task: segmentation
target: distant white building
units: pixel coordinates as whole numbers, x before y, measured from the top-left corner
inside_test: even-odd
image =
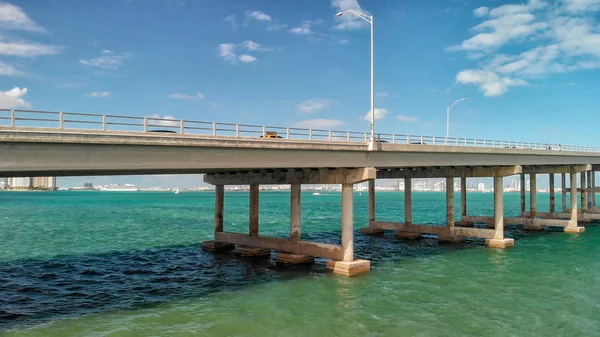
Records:
[[[31,187],[31,178],[29,177],[17,177],[13,178],[9,178],[8,185],[13,188],[27,188]]]
[[[478,183],[477,188],[477,190],[481,192],[485,191],[485,184],[483,182],[479,182],[481,183]]]

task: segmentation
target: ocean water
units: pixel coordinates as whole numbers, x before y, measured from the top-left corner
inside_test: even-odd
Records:
[[[309,266],[279,267],[270,259],[239,258],[227,253],[214,254],[201,251],[201,241],[213,238],[213,193],[38,192],[4,192],[0,194],[0,336],[492,336],[600,336],[600,227],[590,225],[581,235],[570,235],[554,230],[527,233],[516,227],[507,229],[506,235],[515,238],[516,246],[505,250],[488,249],[478,239],[459,244],[439,244],[432,238],[406,242],[387,235],[376,239],[358,234],[358,229],[367,223],[367,195],[355,193],[355,256],[372,260],[372,272],[353,278],[338,277],[326,270],[323,259]],[[303,240],[340,243],[341,194],[328,192],[318,196],[302,193]],[[287,237],[289,229],[289,193],[265,192],[261,193],[260,234]],[[414,223],[443,224],[445,219],[444,193],[413,193]],[[248,194],[228,191],[225,203],[225,230],[247,232]],[[403,221],[403,193],[377,193],[377,219]],[[469,215],[493,215],[493,194],[468,193]],[[519,213],[519,195],[505,193],[505,213],[508,217]],[[538,194],[538,211],[548,210],[548,195]],[[458,194],[456,214],[460,214]]]

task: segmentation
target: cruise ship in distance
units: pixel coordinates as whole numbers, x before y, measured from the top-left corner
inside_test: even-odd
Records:
[[[138,191],[138,189],[135,185],[131,184],[117,185],[119,184],[111,184],[109,185],[105,185],[100,187],[99,190],[104,191],[122,191],[127,192]]]

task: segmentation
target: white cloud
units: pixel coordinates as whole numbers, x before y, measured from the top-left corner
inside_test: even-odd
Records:
[[[312,113],[312,112],[328,108],[331,102],[332,101],[328,99],[324,99],[314,98],[316,99],[311,99],[303,102],[299,104],[296,106],[297,110],[307,113]]]
[[[259,21],[271,21],[271,16],[263,12],[259,11],[255,11],[249,12],[250,11],[246,12],[246,14],[247,17],[255,19]]]
[[[226,60],[231,62],[235,62],[237,60],[237,56],[234,52],[234,51],[236,47],[234,44],[227,43],[225,44],[220,44],[219,47],[219,56]]]
[[[512,87],[523,86],[550,74],[561,73],[600,68],[600,27],[596,11],[600,11],[600,0],[558,0],[550,7],[547,1],[537,0],[530,0],[524,4],[507,4],[489,10],[489,18],[471,29],[475,35],[456,46],[449,48],[450,51],[467,51],[467,57],[477,62],[476,66],[460,71],[455,78],[457,83],[477,85],[486,96],[498,96],[504,94]]]
[[[1,35],[0,38],[0,55],[19,56],[32,57],[36,56],[57,54],[59,50],[57,47],[49,45],[41,44],[36,43],[23,40],[17,41],[5,41]]]
[[[312,33],[311,28],[311,21],[302,21],[304,22],[300,25],[302,26],[292,28],[289,32],[294,34],[303,35],[308,35]]]
[[[168,126],[175,127],[180,125],[180,121],[175,119],[174,117],[169,115],[162,117],[158,114],[153,114],[146,117],[149,118],[148,123],[149,126]],[[153,120],[156,119],[158,120]]]
[[[80,64],[88,66],[93,67],[110,70],[118,70],[123,64],[127,60],[131,57],[131,53],[124,53],[116,54],[109,50],[103,50],[101,56],[94,58],[88,59],[84,59],[80,60]]]
[[[14,87],[13,89],[6,91],[0,91],[0,108],[6,109],[23,108],[30,108],[31,104],[24,100],[22,97],[26,95],[27,91],[27,88]]]
[[[271,51],[274,49],[271,47],[265,47],[253,41],[248,40],[243,42],[242,45],[244,47],[249,51],[259,51],[263,52],[267,51]]]
[[[20,7],[7,3],[0,3],[0,28],[7,29],[24,30],[31,31],[44,32],[45,30],[30,18],[28,16]]]
[[[227,16],[224,20],[224,21],[229,23],[231,26],[233,30],[237,30],[238,26],[235,15],[232,14],[232,15]]]
[[[239,56],[238,60],[244,63],[250,63],[255,62],[258,60],[253,56],[244,54]]]
[[[13,76],[22,75],[22,72],[12,66],[1,61],[0,62],[0,75],[9,76]]]
[[[198,92],[196,94],[192,95],[180,93],[173,93],[169,95],[169,98],[183,100],[199,100],[204,98],[204,96],[202,93]]]
[[[385,117],[389,112],[387,109],[383,108],[375,108],[375,120],[381,119]],[[370,110],[365,114],[364,119],[364,120],[369,121],[371,120],[371,112]]]
[[[412,123],[417,122],[420,120],[416,117],[401,115],[397,115],[396,118],[398,120],[405,123]]]
[[[93,92],[87,93],[85,95],[86,97],[101,98],[107,98],[111,96],[111,93],[109,92],[103,91],[105,92],[101,92],[95,91],[97,92]]]
[[[286,28],[289,26],[286,24],[275,23],[268,25],[266,29],[268,30],[266,31],[278,31]]]
[[[311,119],[295,123],[294,126],[301,128],[316,129],[327,129],[341,126],[345,124],[342,120],[323,119]]]
[[[487,7],[480,7],[474,10],[474,15],[477,17],[483,17],[488,15],[489,13],[489,8]]]
[[[346,14],[336,18],[336,22],[340,22],[334,26],[335,29],[346,30],[350,30],[355,29],[364,28],[369,26],[367,22],[360,18],[355,15],[346,13]],[[361,8],[357,0],[331,0],[331,7],[335,8],[337,12],[341,12],[349,10],[355,10],[370,16],[369,12],[368,12]]]

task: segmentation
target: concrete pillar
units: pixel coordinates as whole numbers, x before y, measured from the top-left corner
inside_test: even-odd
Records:
[[[354,260],[353,249],[353,184],[342,184],[342,238],[343,260],[345,262],[349,262]]]
[[[503,177],[494,177],[494,238],[485,240],[486,245],[493,248],[506,248],[514,245],[514,239],[504,238],[504,227],[503,204]],[[524,185],[522,183],[522,189],[524,189]]]
[[[580,176],[580,186],[581,202],[581,206],[582,212],[585,212],[587,208],[586,197],[586,186],[585,188],[586,182],[586,173],[581,171]]]
[[[404,196],[405,218],[405,224],[407,225],[411,225],[412,223],[412,185],[411,178],[404,178]]]
[[[588,171],[587,174],[587,209],[591,209],[593,207],[592,202],[592,171]]]
[[[550,212],[551,214],[555,213],[555,179],[554,181],[555,176],[552,172],[549,176],[549,192]]]
[[[454,185],[453,187],[454,177],[446,177],[446,206],[447,224],[450,229],[451,234],[455,225],[455,216],[454,212],[455,208],[454,197]]]
[[[368,181],[368,194],[369,210],[368,208],[369,214],[369,227],[371,223],[371,222],[375,221],[376,217],[375,193],[375,180],[373,179]]]
[[[567,207],[566,206],[566,194],[567,190],[566,185],[566,175],[565,173],[561,173],[561,185],[562,203],[562,212],[566,212]]]
[[[259,236],[259,185],[253,183],[250,187],[250,213],[249,230],[249,234],[253,236]]]
[[[467,215],[467,190],[466,177],[462,177],[460,178],[461,186],[461,217],[466,217]]]
[[[577,206],[577,190],[576,173],[570,173],[570,202],[571,212],[570,221],[567,227],[563,228],[565,233],[581,233],[586,229],[583,227],[578,227],[577,224],[578,217]],[[582,174],[583,177],[583,171]]]
[[[536,178],[536,174],[530,174],[530,214],[531,218],[536,218],[537,216],[537,191]]]
[[[293,184],[291,185],[290,216],[290,240],[295,241],[299,241],[301,236],[301,184]]]
[[[215,185],[215,222],[214,233],[223,232],[224,228],[224,219],[223,215],[224,209],[224,185]]]
[[[591,186],[592,190],[591,192],[592,206],[595,207],[596,207],[596,192],[595,175],[596,177],[595,171],[592,171],[591,180]]]
[[[525,204],[526,206],[525,199],[526,183],[525,178],[525,174],[521,173],[520,176],[520,203],[521,211],[521,215],[522,217],[525,212],[526,209]]]

